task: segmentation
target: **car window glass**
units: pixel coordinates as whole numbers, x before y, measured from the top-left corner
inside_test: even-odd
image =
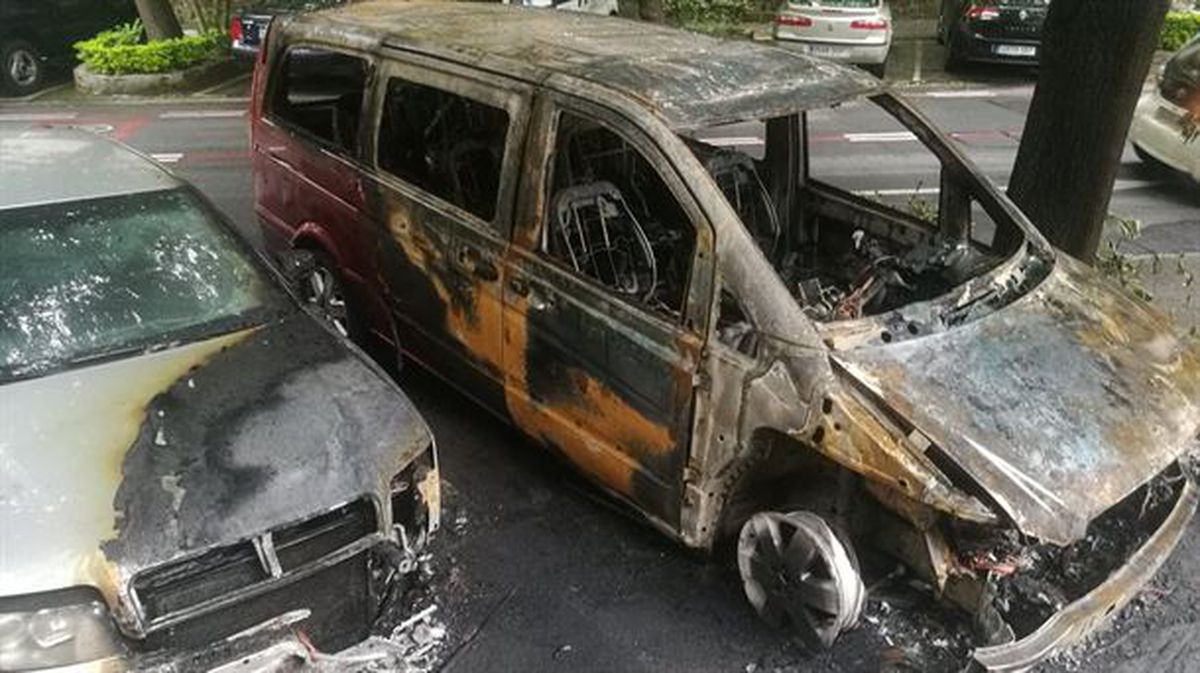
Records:
[[[363,58],[322,49],[304,47],[288,50],[280,71],[282,77],[273,99],[272,112],[275,117],[351,154],[356,154],[358,149],[358,137],[365,87],[368,75],[368,65]]]
[[[576,272],[599,283],[617,295],[673,318],[680,314],[686,292],[695,242],[694,226],[653,165],[628,140],[600,124],[569,113],[560,114],[553,156],[541,250]]]
[[[436,88],[399,79],[391,79],[388,84],[379,131],[378,161],[381,169],[486,221],[491,221],[495,215],[509,120],[505,110]]]
[[[0,369],[0,381],[119,352],[226,332],[248,324],[256,324],[289,304],[244,249],[199,200],[185,189],[170,190],[4,210],[0,238]]]

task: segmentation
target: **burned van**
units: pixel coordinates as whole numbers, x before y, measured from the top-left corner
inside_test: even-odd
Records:
[[[975,659],[996,671],[1027,666],[1092,630],[1154,573],[1178,540],[1198,501],[1184,461],[1200,430],[1200,352],[1179,337],[1167,318],[1052,248],[1021,213],[922,113],[864,73],[768,45],[722,40],[620,19],[462,3],[364,2],[277,23],[257,64],[251,117],[257,212],[271,246],[312,250],[329,320],[383,358],[403,352],[570,463],[679,543],[707,550],[734,539],[748,599],[762,615],[826,646],[857,620],[865,592],[855,557],[869,545],[899,557],[943,598],[973,614],[982,640]],[[843,126],[865,110],[878,116],[873,134],[923,149],[930,181],[913,190],[864,188],[833,140],[862,140]],[[1073,574],[1055,570],[1086,541],[1117,536],[1122,547]]]

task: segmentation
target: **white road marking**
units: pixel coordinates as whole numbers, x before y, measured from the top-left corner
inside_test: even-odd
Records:
[[[881,142],[879,143],[894,142],[914,142],[918,139],[912,132],[904,131],[898,132],[856,133],[843,134],[844,139],[852,143]]]
[[[63,113],[12,113],[0,114],[0,121],[29,122],[54,121],[69,121],[78,117],[78,113]]]
[[[155,160],[161,163],[177,163],[183,158],[183,153],[151,153],[150,156]]]
[[[934,98],[944,98],[948,99],[957,98],[993,98],[999,95],[997,92],[992,90],[978,90],[966,89],[964,90],[930,91],[923,94],[925,97]]]
[[[238,118],[245,115],[247,111],[241,110],[181,110],[179,111],[170,111],[164,112],[159,115],[159,119],[198,119],[221,118]]]
[[[925,187],[913,189],[909,188],[897,189],[875,189],[857,190],[853,192],[856,196],[879,196],[883,197],[896,196],[931,195],[940,193],[940,189],[935,187]]]
[[[761,145],[765,142],[762,138],[750,136],[731,136],[725,137],[699,138],[701,141],[712,145],[724,147],[727,146],[754,146]]]
[[[879,196],[886,197],[897,196],[934,195],[940,193],[940,187],[923,187],[921,188],[873,189],[856,190],[852,193],[861,196]],[[1113,188],[1113,192],[1134,190],[1152,187],[1162,184],[1162,181],[1134,180],[1117,180]],[[996,185],[1001,192],[1007,191],[1008,185]]]

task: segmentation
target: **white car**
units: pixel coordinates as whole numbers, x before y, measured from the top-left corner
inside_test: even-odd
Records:
[[[1158,89],[1144,95],[1140,101],[1129,134],[1129,139],[1139,157],[1147,163],[1167,166],[1200,182],[1200,138],[1186,139],[1184,132],[1184,121],[1189,113],[1198,114],[1200,105],[1200,37],[1197,37],[1178,52],[1166,65]]]
[[[619,14],[618,0],[503,0],[505,4],[510,4],[540,8],[549,8],[567,11],[576,11],[611,16],[615,16]]]
[[[801,51],[820,57],[860,65],[876,76],[882,77],[892,41],[893,23],[890,8],[885,0],[787,0],[780,9],[775,20],[774,35],[777,40],[796,41]]]

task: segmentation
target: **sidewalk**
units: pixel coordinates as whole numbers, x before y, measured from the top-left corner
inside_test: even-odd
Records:
[[[1200,335],[1200,287],[1194,281],[1200,277],[1200,253],[1164,254],[1156,259],[1151,255],[1131,255],[1130,259],[1141,271],[1140,279],[1143,286],[1153,297],[1152,303],[1174,317],[1183,331]]]

